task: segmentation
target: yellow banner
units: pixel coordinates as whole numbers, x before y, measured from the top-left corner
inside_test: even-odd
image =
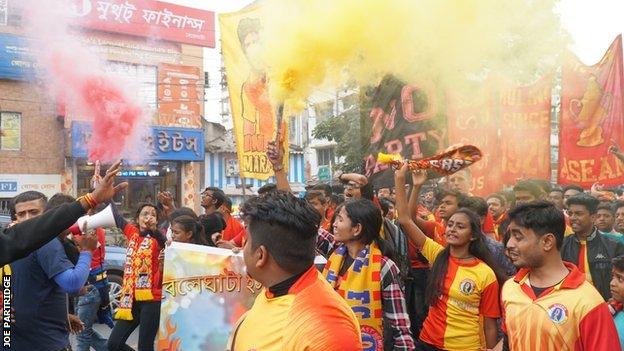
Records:
[[[266,155],[267,143],[275,139],[277,122],[275,106],[271,103],[269,95],[269,83],[264,62],[262,58],[262,43],[260,42],[262,26],[259,14],[259,6],[251,5],[238,12],[219,15],[222,49],[227,79],[240,172],[241,177],[265,180],[273,175],[272,167]],[[287,126],[289,115],[285,112],[281,125],[282,129],[280,138],[284,140],[284,166],[287,171],[288,161],[288,130]]]

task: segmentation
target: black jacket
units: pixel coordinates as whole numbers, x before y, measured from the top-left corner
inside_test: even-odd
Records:
[[[611,297],[610,286],[612,265],[611,260],[615,257],[624,254],[624,245],[601,235],[595,227],[593,232],[587,239],[587,259],[594,286],[606,301]],[[580,243],[575,234],[564,238],[561,254],[563,260],[576,264],[578,267],[578,260],[580,248]]]
[[[0,266],[7,264],[24,257],[53,239],[76,222],[76,220],[85,214],[85,210],[80,203],[76,202],[65,204],[47,211],[36,217],[8,228],[0,235]]]

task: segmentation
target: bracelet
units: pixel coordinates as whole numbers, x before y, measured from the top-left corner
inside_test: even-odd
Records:
[[[279,165],[275,165],[274,164],[273,169],[275,172],[283,170],[284,168],[283,164],[277,164]]]
[[[78,200],[79,200],[83,199],[87,204],[87,206],[91,209],[95,208],[98,204],[90,193],[78,198]]]

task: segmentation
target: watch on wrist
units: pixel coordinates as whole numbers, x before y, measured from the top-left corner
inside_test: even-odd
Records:
[[[279,163],[281,164],[274,165],[273,168],[273,169],[275,172],[283,170],[284,168],[283,164]]]

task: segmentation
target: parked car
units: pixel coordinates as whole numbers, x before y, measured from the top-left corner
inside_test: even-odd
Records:
[[[126,256],[126,248],[118,246],[106,246],[106,250],[104,268],[107,273],[108,280],[110,285],[109,295],[110,299],[113,313],[119,305],[119,300],[120,302],[123,277],[123,273]]]

